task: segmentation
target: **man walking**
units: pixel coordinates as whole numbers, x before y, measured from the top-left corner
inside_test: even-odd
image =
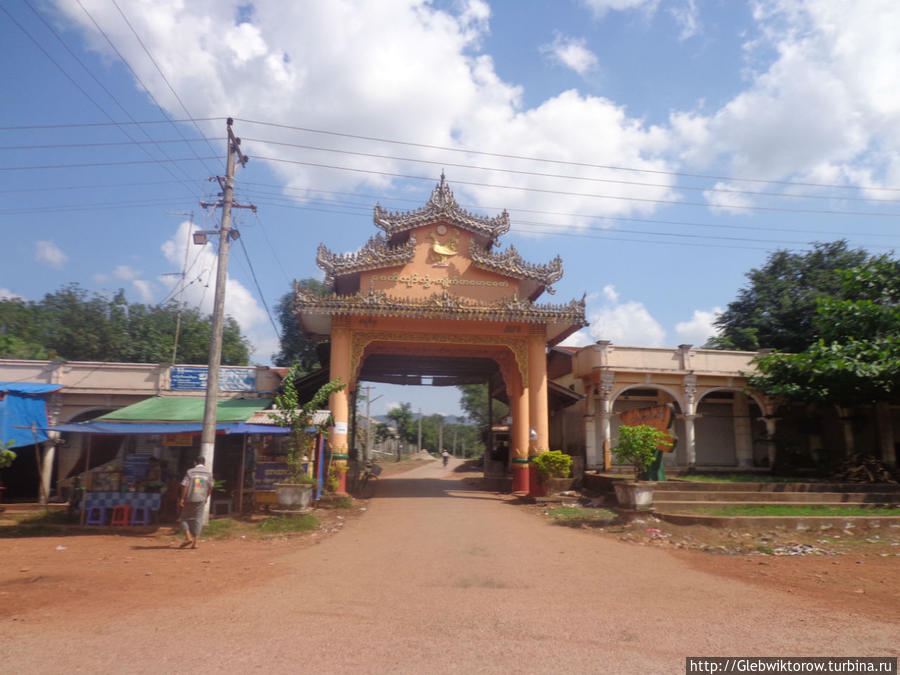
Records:
[[[201,456],[194,461],[194,466],[187,471],[181,485],[181,490],[178,504],[181,509],[180,523],[185,534],[186,540],[180,548],[197,548],[197,541],[201,532],[203,524],[204,506],[212,490],[213,484],[213,476],[204,465],[205,458]]]

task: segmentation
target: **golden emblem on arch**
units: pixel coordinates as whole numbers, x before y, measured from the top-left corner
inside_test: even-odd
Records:
[[[434,263],[437,266],[447,266],[449,258],[457,254],[460,233],[458,229],[453,229],[448,240],[442,244],[438,237],[447,234],[447,228],[443,225],[439,225],[436,230],[430,233],[429,237],[432,241],[429,261]]]

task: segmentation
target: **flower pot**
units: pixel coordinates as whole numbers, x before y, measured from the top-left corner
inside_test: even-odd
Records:
[[[616,497],[619,505],[623,508],[637,510],[648,509],[652,507],[654,486],[650,483],[636,482],[623,482],[614,483]]]
[[[544,490],[546,495],[549,496],[571,490],[574,484],[575,480],[574,478],[548,478],[544,483]]]
[[[277,500],[279,508],[290,510],[298,510],[308,508],[310,504],[314,485],[310,483],[276,483],[275,486]]]

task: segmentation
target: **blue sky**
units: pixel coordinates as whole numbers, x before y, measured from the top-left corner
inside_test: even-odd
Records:
[[[615,0],[505,1],[253,2],[153,0],[12,0],[0,6],[0,36],[6,53],[0,116],[0,294],[35,300],[73,280],[102,293],[124,288],[131,302],[160,302],[172,297],[210,310],[214,246],[185,248],[191,211],[197,228],[213,229],[216,216],[198,205],[215,197],[209,177],[224,170],[225,116],[232,116],[250,163],[237,175],[238,199],[260,209],[235,214],[242,241],[232,249],[226,304],[256,348],[253,361],[267,363],[278,342],[268,314],[294,278],[321,277],[313,259],[320,241],[336,252],[354,251],[376,232],[371,220],[373,203],[402,211],[424,205],[443,168],[460,204],[486,216],[508,208],[513,230],[504,239],[534,263],[562,256],[566,273],[548,302],[587,296],[590,326],[573,339],[580,345],[601,338],[620,344],[670,346],[707,340],[715,313],[733,300],[747,273],[778,248],[796,250],[841,237],[876,254],[897,248],[900,187],[900,32],[900,5],[892,0]],[[429,412],[458,412],[456,391],[376,386],[373,413],[404,400]],[[186,288],[177,286],[186,255]]]

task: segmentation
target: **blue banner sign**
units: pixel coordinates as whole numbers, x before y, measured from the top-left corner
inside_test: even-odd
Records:
[[[205,391],[207,382],[207,368],[195,366],[172,366],[170,373],[170,391]],[[256,368],[219,368],[219,391],[236,392],[254,392],[256,387]]]

